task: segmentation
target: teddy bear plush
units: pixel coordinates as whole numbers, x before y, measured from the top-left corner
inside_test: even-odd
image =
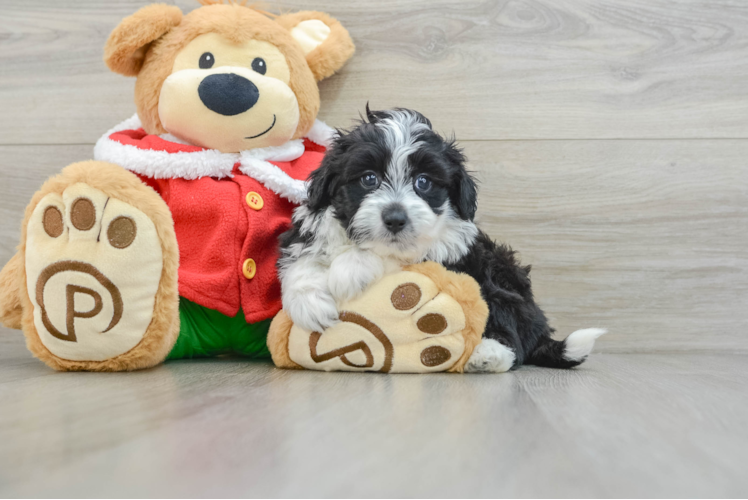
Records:
[[[106,133],[96,144],[93,161],[72,164],[42,186],[26,209],[19,250],[0,272],[0,319],[6,326],[24,329],[31,352],[57,370],[130,370],[152,366],[166,359],[234,352],[255,356],[268,356],[266,336],[271,320],[280,309],[280,286],[276,277],[277,237],[289,227],[292,210],[306,195],[304,180],[318,165],[333,130],[316,120],[320,104],[317,81],[334,74],[353,54],[354,46],[348,33],[339,22],[322,12],[300,12],[274,16],[239,4],[202,1],[204,5],[185,15],[176,6],[149,5],[121,22],[110,35],[105,48],[105,62],[112,71],[137,78],[135,88],[136,115]]]
[[[0,323],[24,331],[30,352],[56,370],[125,371],[151,367],[167,359],[189,358],[230,352],[253,357],[270,357],[267,337],[271,322],[282,307],[276,269],[279,235],[290,227],[293,208],[306,198],[306,178],[319,164],[334,131],[316,119],[320,104],[317,82],[339,70],[355,51],[350,36],[340,23],[322,12],[299,12],[276,16],[239,4],[202,0],[202,6],[185,15],[176,6],[148,5],[124,20],[112,31],[105,48],[105,62],[114,73],[136,77],[135,98],[137,114],[104,134],[95,146],[94,160],[69,165],[42,186],[26,208],[18,251],[0,272]],[[459,371],[480,337],[485,318],[464,312],[481,300],[478,288],[454,288],[454,276],[443,275],[447,271],[422,268],[387,278],[340,314],[342,319],[368,317],[375,330],[349,320],[314,344],[313,352],[301,353],[319,333],[298,331],[281,313],[269,341],[278,366],[323,369],[364,369],[378,371]],[[397,294],[403,292],[413,304],[399,311]],[[424,339],[433,337],[428,350],[406,347]],[[389,312],[376,316],[365,304],[382,304]],[[437,323],[442,331],[423,333]]]

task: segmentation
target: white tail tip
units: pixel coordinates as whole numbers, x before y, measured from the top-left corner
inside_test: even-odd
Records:
[[[608,331],[602,328],[588,328],[575,331],[568,336],[565,340],[564,358],[570,361],[579,361],[585,358],[592,350],[596,339]]]

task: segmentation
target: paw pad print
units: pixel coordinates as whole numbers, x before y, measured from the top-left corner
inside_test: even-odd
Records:
[[[152,319],[155,297],[158,290],[163,264],[161,246],[154,224],[143,212],[84,183],[69,185],[62,193],[47,194],[37,205],[27,227],[26,256],[27,286],[34,309],[34,322],[41,341],[49,351],[60,358],[78,361],[101,361],[124,353],[135,347],[142,339]]]
[[[111,221],[107,229],[107,238],[112,246],[119,249],[124,249],[131,245],[137,236],[137,225],[131,217],[119,216]],[[96,223],[96,208],[89,198],[78,198],[72,204],[70,220],[73,227],[80,231],[90,231]],[[63,215],[58,207],[53,205],[45,207],[42,222],[45,233],[52,238],[59,238],[64,232]]]
[[[459,303],[452,297],[440,291],[427,276],[415,272],[403,271],[385,277],[370,287],[362,296],[341,305],[340,323],[322,332],[309,332],[293,325],[289,334],[288,352],[291,360],[305,368],[320,370],[377,371],[384,373],[446,371],[465,353],[465,341],[462,335],[466,327],[465,313]]]

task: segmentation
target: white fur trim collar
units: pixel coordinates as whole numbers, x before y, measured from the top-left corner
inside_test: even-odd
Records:
[[[334,138],[337,134],[337,132],[323,122],[316,119],[314,124],[307,134],[307,138],[313,142],[326,148],[329,149]]]
[[[223,178],[232,177],[232,171],[236,163],[240,163],[240,171],[246,175],[253,178],[278,195],[298,204],[306,200],[306,184],[303,180],[294,179],[269,161],[283,162],[298,159],[305,151],[302,139],[292,140],[280,146],[254,149],[236,153],[222,153],[216,150],[171,153],[164,151],[143,149],[113,140],[110,136],[114,133],[126,130],[136,130],[143,127],[136,114],[105,133],[97,142],[94,148],[94,159],[117,164],[135,173],[157,179],[179,178],[193,180],[205,177]],[[327,148],[336,132],[318,119],[308,134],[308,139]],[[185,144],[169,134],[165,134],[160,137],[166,141]]]

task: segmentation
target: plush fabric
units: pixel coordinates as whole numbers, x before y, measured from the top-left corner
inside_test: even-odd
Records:
[[[183,16],[178,7],[151,4],[125,19],[110,34],[103,59],[113,72],[136,77],[135,91],[136,116],[106,133],[95,145],[95,161],[73,164],[45,183],[26,208],[19,251],[0,272],[0,322],[23,329],[31,352],[57,370],[124,371],[151,367],[163,361],[176,342],[180,329],[179,300],[224,316],[263,337],[266,323],[280,308],[280,287],[276,276],[277,238],[290,224],[292,209],[306,198],[306,177],[319,165],[332,130],[315,120],[320,106],[317,80],[343,65],[354,49],[346,29],[324,13],[305,13],[304,20],[285,26],[266,13],[241,4],[202,0],[204,5]],[[203,324],[185,312],[185,342],[200,337]],[[224,61],[214,69],[210,53],[214,44]],[[169,94],[163,110],[171,122],[160,117],[160,96]],[[256,350],[239,342],[233,348]]]
[[[20,287],[22,283],[23,269],[22,261],[23,257],[21,253],[16,253],[0,272],[0,324],[12,329],[21,329],[22,310]]]
[[[128,352],[141,342],[153,318],[155,300],[163,270],[163,256],[159,239],[154,223],[141,211],[86,184],[76,183],[67,187],[62,194],[50,193],[39,202],[28,223],[25,262],[28,295],[33,306],[35,326],[40,340],[49,351],[61,358],[78,361],[104,361]],[[51,235],[43,220],[46,210],[54,210],[70,222]],[[117,227],[115,220],[124,222],[130,230],[128,234],[116,239]]]
[[[178,54],[186,45],[200,35],[211,33],[217,33],[236,43],[252,40],[266,41],[278,47],[286,57],[291,75],[289,86],[296,95],[299,105],[299,122],[294,138],[304,137],[313,125],[320,106],[319,93],[316,80],[329,76],[353,55],[354,46],[347,32],[337,21],[323,13],[315,12],[304,12],[299,22],[310,19],[320,19],[330,27],[331,31],[329,38],[307,55],[297,41],[291,36],[290,29],[296,25],[293,18],[278,16],[278,23],[259,11],[237,4],[212,4],[196,9],[183,17],[180,23],[151,43],[147,50],[135,47],[127,35],[137,23],[146,24],[145,30],[151,35],[163,29],[164,24],[159,16],[151,16],[147,6],[123,21],[114,31],[107,42],[105,60],[111,70],[131,77],[138,64],[122,64],[128,52],[132,52],[131,58],[137,60],[140,53],[145,53],[136,84],[135,95],[136,106],[144,128],[150,134],[166,133],[158,115],[159,94],[163,83],[172,71],[172,65]],[[127,40],[128,44],[122,45],[122,40]]]
[[[142,8],[135,14],[124,19],[117,28],[110,36],[105,47],[104,59],[112,71],[128,76],[136,76],[140,71],[149,44],[162,36],[180,23],[182,19],[182,12],[178,7],[160,4],[154,4]]]
[[[316,79],[321,80],[330,76],[343,66],[347,60],[351,58],[355,51],[355,47],[347,31],[337,20],[322,12],[307,11],[293,12],[276,17],[275,21],[286,29],[291,31],[302,23],[313,20],[320,21],[330,29],[329,34],[322,43],[315,46],[313,50],[306,53],[306,60]]]
[[[450,371],[462,371],[474,349],[481,343],[482,336],[485,329],[489,314],[488,306],[483,299],[479,284],[470,275],[448,271],[435,262],[426,262],[411,266],[407,266],[404,270],[420,273],[432,280],[439,290],[443,293],[458,300],[462,307],[466,318],[466,325],[463,335],[465,342],[465,348],[461,357]]]
[[[22,326],[30,352],[54,369],[69,371],[125,371],[146,368],[162,362],[174,344],[179,331],[177,276],[179,261],[179,253],[172,220],[168,208],[158,195],[144,184],[133,174],[117,166],[103,162],[88,161],[69,165],[57,176],[49,179],[33,197],[26,210],[22,230],[19,254],[25,257],[27,252],[28,227],[42,200],[51,195],[62,197],[66,189],[77,184],[84,184],[124,203],[143,213],[152,221],[161,247],[162,265],[157,291],[153,302],[152,319],[139,343],[127,352],[102,361],[92,360],[71,360],[54,355],[42,342],[36,326],[35,311],[26,287],[27,278],[25,258],[21,260],[21,267],[17,276],[19,281],[12,287],[18,290],[23,311]],[[124,266],[137,266],[137,260],[120,262]],[[57,297],[58,301],[67,297]]]
[[[272,321],[267,337],[266,342],[274,363],[278,368],[289,369],[305,369],[290,358],[289,343],[290,333],[293,327],[293,322],[285,312],[281,310]]]
[[[181,255],[179,278],[179,292],[182,297],[231,317],[243,310],[246,321],[253,323],[273,317],[281,309],[280,288],[276,271],[278,237],[289,228],[293,209],[306,195],[305,179],[320,164],[325,148],[310,141],[293,141],[291,146],[248,151],[241,154],[223,154],[169,141],[139,129],[118,129],[97,142],[96,159],[112,161],[140,175],[141,179],[161,195],[171,211]],[[243,277],[243,263],[250,258],[256,263],[256,274],[250,280]],[[247,199],[248,193],[256,193],[264,201],[260,210],[248,206]],[[131,119],[125,125],[137,125]]]
[[[309,54],[320,45],[329,37],[331,30],[325,23],[317,19],[310,19],[299,23],[291,29],[292,37],[298,42],[305,54]]]
[[[158,115],[163,127],[172,134],[193,144],[226,152],[235,152],[250,149],[281,145],[294,136],[299,122],[299,105],[296,95],[290,86],[290,70],[286,58],[279,48],[265,41],[251,40],[238,44],[217,33],[209,33],[198,36],[184,47],[175,60],[171,73],[162,84],[159,97]]]
[[[184,298],[180,298],[180,333],[176,343],[168,355],[166,360],[207,357],[223,354],[235,354],[255,358],[266,358],[271,357],[265,341],[271,320],[269,319],[255,323],[247,323],[242,312],[232,317],[224,315],[217,311],[199,305]]]
[[[470,355],[479,343],[488,317],[488,309],[482,298],[478,284],[470,277],[448,271],[436,263],[430,262],[407,267],[404,271],[387,275],[372,285],[359,297],[341,304],[339,308],[341,322],[322,332],[310,332],[294,325],[282,310],[273,321],[268,336],[268,344],[276,367],[296,369],[301,368],[328,371],[368,371],[386,373],[462,372]]]

